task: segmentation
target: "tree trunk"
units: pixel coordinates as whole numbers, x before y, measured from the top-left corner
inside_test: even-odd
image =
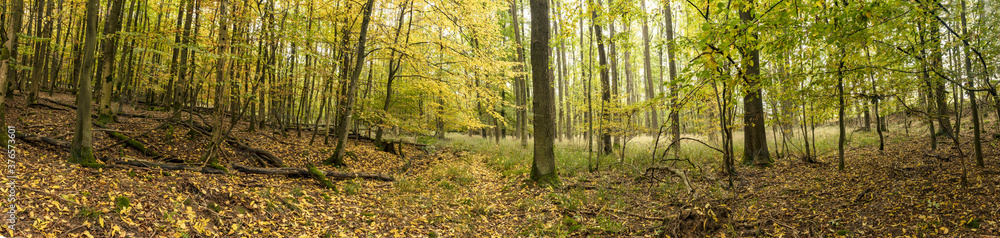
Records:
[[[90,167],[100,167],[93,154],[93,138],[90,112],[91,114],[91,100],[92,88],[91,83],[92,71],[94,67],[94,54],[96,49],[98,24],[99,0],[88,0],[86,4],[87,30],[83,51],[82,74],[79,81],[79,92],[77,96],[77,115],[74,132],[74,136],[70,151],[71,155],[69,162],[79,164]]]
[[[601,81],[601,94],[602,104],[601,117],[599,120],[601,126],[599,126],[601,143],[602,147],[601,150],[602,154],[606,155],[612,153],[611,137],[606,124],[609,119],[610,115],[608,107],[610,107],[610,90],[608,70],[608,60],[605,52],[603,34],[601,25],[597,24],[597,19],[599,15],[596,10],[593,10],[591,18],[594,32],[597,42],[599,65],[598,67]]]
[[[531,40],[532,86],[534,93],[533,107],[534,119],[534,154],[530,176],[533,181],[550,184],[558,184],[559,180],[554,161],[554,139],[555,135],[554,120],[554,100],[551,82],[552,77],[550,67],[551,48],[549,46],[550,39],[549,0],[530,0],[531,24]]]
[[[230,38],[228,30],[227,6],[228,0],[221,0],[219,3],[218,15],[220,19],[218,24],[218,43],[217,53],[219,56],[216,61],[216,85],[214,114],[211,146],[203,158],[210,167],[218,167],[218,155],[223,137],[223,121],[225,109],[229,99],[229,76],[227,58],[229,51],[229,44]]]
[[[841,57],[838,63],[837,75],[838,105],[838,126],[839,131],[838,144],[838,169],[842,171],[845,169],[844,150],[846,138],[845,125],[845,107],[843,74],[844,66],[844,57],[846,57],[845,51],[841,47]]]
[[[336,132],[338,139],[336,148],[333,154],[323,162],[325,164],[339,166],[345,166],[343,155],[346,149],[347,137],[347,133],[352,117],[353,109],[358,82],[363,66],[366,53],[365,48],[367,33],[371,17],[372,9],[374,4],[374,0],[368,0],[364,7],[363,16],[356,54],[356,59],[355,66],[352,72],[349,85],[347,89],[347,93],[343,97],[341,105],[339,105],[340,115]]]
[[[678,104],[679,90],[677,85],[676,60],[673,31],[672,12],[670,1],[669,0],[665,2],[664,11],[666,26],[666,42],[668,50],[668,65],[670,85],[670,102],[671,108],[669,116],[669,120],[671,121],[671,126],[672,147],[667,149],[671,149],[674,151],[675,157],[679,158],[681,143],[679,142],[680,134],[680,126],[679,119],[680,105]]]
[[[0,34],[6,34],[1,37],[5,39],[0,50],[0,79],[0,118],[6,118],[7,107],[5,104],[8,88],[7,86],[12,78],[14,70],[11,70],[13,64],[12,60],[16,59],[19,34],[21,28],[23,12],[23,0],[11,0],[9,8],[12,9],[12,13],[6,20],[9,25],[5,28],[6,32],[0,31]],[[0,120],[0,128],[7,128],[5,120]],[[7,148],[7,140],[1,140],[0,144]]]
[[[98,80],[102,81],[101,85],[100,102],[98,106],[99,117],[98,122],[102,124],[107,124],[113,122],[114,112],[110,103],[114,87],[117,81],[113,76],[115,62],[117,49],[117,34],[121,25],[121,16],[124,0],[115,0],[111,2],[111,9],[105,20],[103,35],[107,37],[101,41],[102,52],[100,56],[101,70],[102,74]]]
[[[975,91],[969,90],[967,92],[969,96],[970,103],[974,128],[974,147],[977,166],[981,168],[984,167],[984,163],[981,142],[981,123],[979,115],[979,108]],[[974,88],[975,86],[973,78],[971,58],[968,45],[963,47],[964,53],[964,64],[966,79],[966,84],[967,88]],[[969,37],[966,15],[966,5],[965,0],[961,0],[961,20],[962,34]]]
[[[750,45],[743,46],[739,49],[743,59],[742,65],[746,71],[740,73],[746,84],[744,100],[744,155],[743,162],[747,164],[752,164],[764,166],[770,165],[773,161],[770,157],[766,141],[766,136],[762,94],[762,90],[759,85],[760,83],[760,66],[759,51],[756,46],[757,32],[747,32],[747,29],[743,29],[741,33],[745,35],[749,34]],[[752,24],[755,18],[753,11],[754,0],[748,0],[747,2],[750,6],[739,11],[741,21],[747,24]]]
[[[526,111],[526,104],[527,100],[526,95],[526,79],[524,75],[520,75],[515,78],[515,86],[516,114],[518,137],[520,138],[521,146],[526,147],[527,145],[527,136],[526,130],[527,126]],[[524,72],[524,64],[526,60],[524,54],[522,37],[521,36],[521,22],[518,18],[519,9],[517,6],[519,0],[514,0],[511,9],[512,21],[514,24],[514,36],[517,58],[519,64],[515,67],[515,71],[520,72]]]
[[[29,104],[37,102],[37,94],[44,78],[45,67],[48,61],[49,41],[47,41],[52,39],[49,39],[36,43],[34,55],[35,59],[32,68],[32,75],[30,85],[31,88],[28,99]],[[53,25],[51,14],[53,6],[53,0],[48,0],[46,6],[42,6],[44,0],[37,0],[39,7],[43,7],[44,11],[43,15],[41,11],[36,11],[36,17],[40,20],[36,22],[41,23],[41,19],[46,19],[43,30],[37,34],[38,37],[43,38],[50,38]],[[42,27],[40,23],[38,27]]]
[[[644,76],[646,83],[646,92],[647,100],[651,100],[657,95],[655,90],[657,87],[654,83],[652,77],[652,68],[650,60],[650,38],[648,34],[648,21],[646,16],[647,14],[645,7],[645,0],[643,0],[641,4],[641,8],[643,12],[643,17],[642,34],[644,50],[643,52],[644,56]],[[652,106],[647,118],[647,127],[655,130],[660,126],[657,110],[655,106]]]

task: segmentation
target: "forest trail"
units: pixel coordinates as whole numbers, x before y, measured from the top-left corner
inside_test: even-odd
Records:
[[[989,237],[998,234],[1000,175],[994,159],[980,170],[967,160],[970,188],[958,187],[959,160],[946,155],[924,155],[925,137],[908,140],[894,135],[884,153],[870,146],[848,150],[848,170],[839,172],[830,164],[806,164],[793,159],[778,159],[774,167],[761,169],[741,167],[735,191],[722,189],[725,179],[712,164],[704,163],[706,173],[689,170],[696,192],[688,195],[678,178],[659,174],[634,174],[611,171],[563,173],[561,188],[539,188],[526,182],[528,174],[497,164],[495,155],[455,148],[420,148],[410,145],[404,146],[405,158],[376,150],[369,141],[351,140],[347,168],[319,167],[324,170],[386,174],[396,179],[390,182],[355,179],[335,182],[335,189],[324,189],[315,179],[240,173],[229,164],[254,164],[248,153],[225,145],[221,163],[229,169],[226,175],[120,166],[92,169],[66,163],[66,151],[45,143],[19,141],[18,186],[21,198],[18,228],[27,237],[311,237],[405,236],[410,237],[613,236],[666,234],[675,237],[722,236],[783,236],[787,237],[912,235]],[[307,163],[317,163],[333,150],[319,139],[310,147],[308,130],[299,138],[293,129],[284,137],[270,129],[247,133],[244,122],[232,134],[249,145],[273,153],[291,167],[304,168]],[[24,96],[18,95],[9,100],[11,107],[7,123],[21,132],[70,141],[70,124],[74,109],[41,100],[49,106],[24,107]],[[208,139],[181,125],[157,129],[138,140],[163,156],[160,160],[183,160],[195,167]],[[154,127],[171,113],[140,110],[125,112],[141,116],[122,116],[108,128],[133,137]],[[99,156],[155,159],[123,144],[95,153]],[[119,141],[95,130],[95,148],[103,148]],[[996,149],[990,147],[987,158],[997,158]],[[70,103],[58,95],[53,102]],[[452,140],[473,140],[461,135]]]

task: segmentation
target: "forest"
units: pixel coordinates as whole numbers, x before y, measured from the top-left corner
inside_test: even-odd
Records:
[[[4,219],[0,237],[744,237],[1000,237],[1000,40],[1000,3],[990,0],[254,0],[0,0],[0,127],[7,131],[0,191]]]

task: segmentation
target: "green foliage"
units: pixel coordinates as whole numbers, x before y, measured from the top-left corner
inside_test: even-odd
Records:
[[[77,216],[88,219],[93,220],[95,220],[104,215],[104,213],[98,210],[90,207],[82,206],[78,209]]]
[[[119,196],[114,199],[116,210],[117,211],[119,211],[123,209],[131,206],[130,204],[130,200],[128,197],[123,196]]]

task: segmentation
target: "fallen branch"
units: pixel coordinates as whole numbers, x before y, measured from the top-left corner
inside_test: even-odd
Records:
[[[130,146],[140,151],[145,155],[150,156],[159,156],[159,154],[153,151],[140,142],[122,134],[116,131],[104,130],[109,135],[123,141]]]
[[[70,148],[70,142],[60,140],[48,137],[41,136],[33,134],[26,134],[16,133],[15,135],[16,137],[29,142],[38,143],[46,143],[57,147],[66,148]]]
[[[161,128],[166,125],[167,125],[167,122],[165,122],[137,136],[133,137],[133,139],[143,137],[147,135],[153,131]],[[121,140],[120,141],[97,150],[95,151],[102,151],[108,149],[126,142],[127,141]]]
[[[70,109],[56,107],[54,106],[39,102],[34,103],[30,104],[27,106],[29,107],[46,108],[52,110],[67,111]]]
[[[225,141],[239,149],[244,150],[250,152],[263,159],[267,161],[271,164],[275,166],[281,167],[285,166],[283,161],[279,158],[269,152],[264,150],[251,147],[241,142],[237,138],[229,136]],[[183,125],[188,127],[195,131],[210,137],[212,128],[204,126],[194,123],[189,124],[181,122],[177,122],[176,125]]]
[[[263,168],[246,166],[238,164],[233,164],[232,167],[238,171],[246,173],[257,174],[280,175],[299,177],[312,177],[313,175],[307,169],[287,167],[277,168]],[[371,180],[386,181],[395,181],[391,176],[380,174],[374,174],[350,172],[343,172],[324,170],[320,170],[327,178],[339,180],[345,180],[358,178]]]
[[[268,162],[273,165],[279,167],[285,167],[284,162],[279,158],[267,151],[251,147],[233,138],[225,140],[230,144],[238,148],[255,154]]]
[[[41,97],[39,97],[39,99],[61,106],[62,106],[74,109],[74,110],[78,108],[74,105],[60,102],[52,99]]]
[[[647,168],[647,169],[646,173],[651,175],[657,170],[664,170],[669,171],[681,178],[688,192],[693,194],[694,193],[694,189],[691,184],[689,179],[684,172],[678,169],[673,168],[665,166],[661,166],[657,167],[653,167]]]
[[[226,174],[225,170],[208,167],[198,167],[172,163],[160,163],[138,159],[123,157],[117,158],[101,157],[100,160],[107,164],[113,164],[124,165],[147,168],[161,168],[167,170],[184,170],[197,172],[211,174]]]

